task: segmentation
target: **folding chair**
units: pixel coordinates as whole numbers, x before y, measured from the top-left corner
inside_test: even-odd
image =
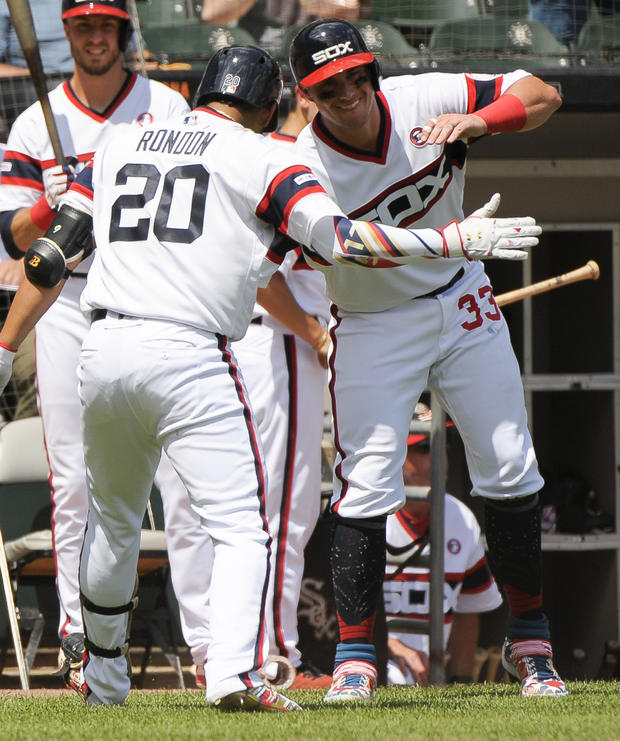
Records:
[[[22,554],[40,554],[45,561],[45,571],[53,573],[54,566],[51,551],[51,532],[49,528],[51,510],[48,480],[49,472],[43,442],[41,418],[31,417],[8,423],[0,429],[0,564],[5,600],[22,689],[29,689],[29,676],[43,630],[44,620],[42,613],[37,607],[17,607],[15,597],[21,567],[26,565],[26,561],[22,561]],[[20,622],[27,619],[34,621],[25,654],[21,642]],[[29,542],[23,536],[21,545],[14,545],[15,541],[4,542],[3,532],[11,539],[27,533],[36,534]]]
[[[22,688],[29,689],[29,678],[49,613],[36,599],[34,607],[21,605],[17,597],[26,586],[32,584],[46,584],[53,596],[53,603],[56,610],[55,574],[51,525],[51,508],[48,465],[44,446],[42,424],[39,416],[10,422],[0,429],[0,567],[13,644]],[[146,627],[146,645],[136,683],[141,686],[154,644],[159,646],[176,675],[180,688],[185,689],[180,659],[172,636],[173,606],[167,598],[167,572],[168,560],[164,531],[155,528],[155,521],[151,518],[151,529],[142,529],[138,573],[144,584],[143,597],[148,587],[153,587],[158,605],[138,607],[134,616]],[[23,649],[20,626],[33,621],[27,646]],[[6,539],[2,538],[3,529]]]
[[[580,32],[576,48],[582,64],[589,66],[595,65],[604,66],[617,64],[620,59],[620,15],[592,17],[585,23]]]

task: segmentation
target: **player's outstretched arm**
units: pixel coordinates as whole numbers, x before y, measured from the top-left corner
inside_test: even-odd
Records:
[[[500,202],[500,194],[495,194],[489,202],[461,222],[452,222],[441,229],[404,229],[371,222],[353,221],[343,218],[336,218],[336,234],[333,257],[340,262],[375,268],[392,267],[424,259],[439,259],[464,258],[471,260],[494,258],[521,260],[528,259],[527,249],[538,244],[538,236],[543,232],[532,217],[495,218],[494,214]]]

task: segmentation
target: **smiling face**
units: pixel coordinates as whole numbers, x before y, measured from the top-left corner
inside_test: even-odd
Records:
[[[106,15],[98,15],[94,14],[75,17],[65,20],[65,34],[70,44],[71,52],[77,66],[90,75],[105,75],[115,64],[119,63],[121,52],[119,44],[121,21],[117,18]]]
[[[376,138],[379,128],[379,111],[376,101],[371,72],[367,64],[347,70],[332,76],[317,84],[305,89],[306,96],[316,104],[325,124],[334,136],[346,142],[355,143],[353,140],[363,135],[365,139],[370,135]]]

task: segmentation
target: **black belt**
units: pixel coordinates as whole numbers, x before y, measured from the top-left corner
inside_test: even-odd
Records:
[[[262,325],[263,321],[263,317],[262,316],[258,316],[252,319],[251,319],[250,323],[253,324],[258,325]]]
[[[112,312],[106,309],[98,308],[91,311],[91,323],[103,319],[107,317],[109,313],[113,314],[115,318],[122,319],[129,317],[130,315],[123,314],[118,312]]]
[[[463,277],[465,268],[461,267],[448,283],[442,286],[437,288],[430,292],[417,297],[415,298],[425,298],[434,297],[444,292],[450,288],[454,285]]]

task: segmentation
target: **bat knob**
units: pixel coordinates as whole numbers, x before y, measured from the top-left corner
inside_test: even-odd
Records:
[[[296,670],[291,661],[285,657],[278,655],[269,655],[263,666],[258,673],[268,687],[277,690],[284,690],[291,686],[295,679],[296,674]]]
[[[598,279],[600,275],[600,271],[599,266],[596,261],[592,260],[587,261],[587,266],[589,267],[592,274],[592,279],[596,280],[597,279]]]

